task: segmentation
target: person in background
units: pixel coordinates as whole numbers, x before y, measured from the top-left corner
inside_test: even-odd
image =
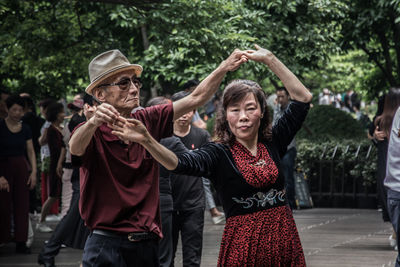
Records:
[[[382,114],[376,117],[374,121],[375,128],[373,136],[377,143],[378,147],[378,181],[377,179],[378,194],[382,199],[382,213],[384,221],[390,220],[390,216],[389,208],[387,203],[388,195],[388,189],[384,185],[384,180],[387,175],[388,171],[386,166],[388,166],[389,144],[389,140],[391,135],[391,131],[392,125],[396,111],[400,106],[400,88],[390,88],[388,93],[384,99],[384,104]],[[395,227],[394,232],[389,238],[390,245],[395,248],[398,244],[396,240],[397,240],[397,232]]]
[[[172,194],[171,181],[170,177],[173,175],[160,164],[160,177],[159,181],[160,199],[160,205],[162,229],[163,237],[160,241],[159,246],[159,258],[161,267],[170,267],[172,262],[173,256],[173,234],[172,236],[173,222],[172,218],[173,216],[173,199]],[[177,154],[189,151],[188,150],[178,137],[174,136],[160,139],[160,143],[172,151]],[[149,100],[146,106],[147,107],[158,105],[171,103],[171,100],[165,97],[159,96]]]
[[[360,101],[358,101],[354,103],[353,108],[354,111],[356,116],[356,120],[360,122],[360,123],[364,129],[368,129],[371,123],[371,121],[367,115],[363,113],[361,109],[361,105]]]
[[[322,92],[322,94],[319,98],[319,105],[331,105],[332,103],[331,97],[331,93],[328,88],[324,88]]]
[[[32,134],[29,126],[21,122],[23,111],[25,104],[23,99],[15,94],[6,98],[6,104],[8,115],[4,120],[0,120],[0,215],[0,243],[5,243],[11,241],[11,223],[13,217],[14,229],[14,240],[16,243],[16,253],[30,253],[30,249],[26,245],[28,235],[29,215],[29,189],[34,189],[36,182],[36,159],[32,139]],[[27,154],[29,162],[25,159]]]
[[[36,114],[36,108],[33,100],[30,96],[25,93],[21,93],[20,96],[24,100],[25,104],[24,111],[24,115],[21,120],[30,127],[32,134],[32,140],[36,159],[40,158],[40,146],[38,140],[40,136],[40,130],[45,121],[45,120]],[[41,204],[40,200],[37,196],[36,185],[30,192],[30,214],[35,214],[36,212],[40,212]],[[31,247],[32,243],[33,243],[34,233],[32,225],[31,216],[29,219],[29,227],[27,243],[26,242],[27,247]],[[38,174],[37,180],[41,179],[40,178],[40,171],[36,170],[37,176]]]
[[[171,266],[174,266],[174,260],[178,243],[180,235],[182,243],[183,266],[200,266],[201,260],[203,235],[205,203],[204,192],[204,187],[201,179],[197,177],[185,175],[179,175],[175,174],[171,176],[171,183],[174,208],[172,222],[173,220],[173,262]],[[194,150],[209,142],[210,136],[208,132],[192,125],[192,121],[195,111],[194,109],[174,121],[174,136],[178,137],[188,150]],[[189,95],[189,92],[181,91],[172,95],[171,100],[175,102]]]
[[[76,126],[81,123],[85,121],[85,117],[83,113],[84,100],[82,99],[80,94],[77,94],[72,102],[67,105],[68,109],[71,111],[72,115],[65,123],[62,133],[65,146],[66,150],[65,162],[63,163],[62,186],[61,201],[62,199],[61,211],[60,216],[64,217],[69,209],[73,192],[72,183],[71,179],[74,169],[72,165],[71,156],[68,145],[71,133]]]
[[[41,197],[42,207],[48,198],[49,192],[49,178],[48,180],[50,157],[50,153],[49,148],[47,142],[47,131],[51,123],[45,119],[45,122],[41,128],[41,135],[38,140],[40,146],[41,174]],[[58,215],[59,213],[59,201],[56,201],[50,209],[49,216],[46,217],[46,220],[53,221],[57,221],[60,219]],[[43,100],[39,103],[40,112],[42,117],[46,119],[46,113],[47,107],[51,104],[55,102],[53,99],[48,98]],[[42,232],[50,232],[53,230],[49,227],[46,227],[43,225],[40,230]]]
[[[400,236],[400,106],[398,106],[393,116],[389,113],[385,114],[386,102],[385,98],[385,107],[379,125],[384,132],[389,140],[387,159],[386,178],[385,176],[384,184],[387,189],[387,205],[389,216],[395,232],[396,232],[396,238],[397,244],[399,244]],[[400,87],[395,87],[390,89],[387,99],[389,95],[393,96],[393,94],[397,96],[397,99],[400,95]],[[400,267],[400,250],[398,249],[395,266]]]
[[[48,242],[44,244],[42,249],[38,256],[38,264],[43,265],[46,267],[53,267],[55,263],[55,258],[58,254],[63,244],[69,247],[77,249],[83,249],[87,238],[90,233],[89,229],[86,228],[82,219],[79,213],[79,169],[80,161],[73,157],[72,158],[67,148],[66,162],[72,165],[72,173],[70,177],[73,191],[70,205],[66,215],[61,220]],[[76,116],[77,119],[71,119],[66,126],[71,133],[75,127],[81,123],[82,117],[85,120],[86,115],[89,119],[94,114],[96,104],[91,96],[86,94],[83,98],[84,106],[83,116],[79,118]],[[72,103],[80,107],[80,101],[76,102],[80,98],[76,98]]]
[[[282,171],[285,178],[285,182],[286,196],[290,206],[292,210],[296,208],[295,195],[295,183],[294,179],[295,163],[297,153],[295,136],[292,140],[287,148],[286,152],[281,160]],[[273,125],[275,125],[283,115],[286,111],[289,106],[290,102],[290,97],[289,93],[285,87],[281,87],[276,90],[277,98],[277,104],[274,109],[273,120]]]
[[[196,109],[192,120],[193,125],[197,127],[202,129],[206,129],[207,128],[207,124],[204,121],[200,116],[199,112]],[[183,85],[183,90],[189,93],[190,93],[198,86],[199,82],[198,80],[190,80]]]
[[[224,213],[219,211],[216,206],[213,195],[211,189],[211,183],[207,178],[203,178],[203,185],[205,194],[206,206],[210,213],[212,220],[214,224],[219,224],[225,222],[225,217]],[[197,110],[195,110],[192,119],[191,124],[196,127],[202,129],[206,130],[207,125],[201,118]],[[188,93],[190,93],[198,86],[199,82],[198,80],[190,80],[183,85],[183,90]],[[206,105],[218,106],[219,97],[219,93],[215,93],[213,97]],[[210,116],[214,111],[210,112]]]
[[[214,183],[228,218],[225,227],[217,266],[306,266],[303,251],[291,210],[286,201],[284,186],[284,180],[280,166],[280,161],[292,139],[303,123],[309,110],[312,95],[290,70],[269,51],[256,45],[256,50],[246,50],[244,55],[249,59],[266,64],[280,79],[289,92],[292,100],[284,114],[271,129],[265,95],[260,86],[255,82],[247,80],[236,80],[228,84],[224,91],[222,107],[219,111],[216,123],[216,132],[218,143],[209,143],[199,149],[178,155],[157,145],[146,146],[147,151],[154,156],[160,153],[166,156],[157,160],[168,169],[178,173],[209,177]],[[153,140],[143,124],[137,121],[118,121],[112,125],[113,133],[125,142],[152,143]]]
[[[48,175],[49,189],[49,195],[46,201],[42,206],[41,217],[39,222],[37,225],[37,229],[42,232],[47,232],[49,227],[45,223],[46,216],[48,215],[51,207],[61,196],[61,187],[62,167],[65,157],[66,150],[63,142],[62,129],[61,124],[63,123],[65,115],[63,104],[56,102],[51,104],[47,107],[46,114],[46,120],[50,122],[51,124],[48,129],[46,135],[47,143],[49,147],[50,153],[49,176]]]

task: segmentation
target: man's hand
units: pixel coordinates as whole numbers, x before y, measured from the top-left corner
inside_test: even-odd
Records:
[[[246,62],[247,62],[248,58],[245,56],[245,52],[238,49],[235,49],[229,57],[221,63],[220,67],[221,67],[226,71],[233,71],[237,69],[242,64]]]
[[[256,43],[255,46],[256,50],[246,50],[244,55],[249,59],[250,59],[257,62],[261,62],[267,64],[268,66],[274,56],[272,52],[259,46]]]
[[[10,192],[9,184],[7,180],[4,176],[1,176],[0,179],[0,191],[5,190],[8,192]]]
[[[28,185],[30,190],[32,190],[36,185],[36,173],[32,172],[31,173],[28,179],[27,184]]]
[[[150,140],[150,135],[146,128],[141,121],[134,119],[126,119],[122,117],[118,117],[118,119],[112,124],[107,125],[112,129],[113,129],[112,133],[118,137],[123,141],[127,143],[130,142],[134,142],[142,144]]]
[[[378,126],[376,126],[373,136],[376,140],[381,141],[383,141],[386,137],[386,135],[384,131],[380,131]]]
[[[98,127],[104,123],[111,124],[115,121],[116,121],[120,114],[119,113],[114,107],[109,104],[105,103],[93,108],[88,114],[88,116],[92,116],[88,119],[88,123],[90,123]]]

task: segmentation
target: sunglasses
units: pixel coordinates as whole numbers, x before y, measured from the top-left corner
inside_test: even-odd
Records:
[[[132,83],[139,89],[142,87],[142,83],[141,83],[140,79],[134,76],[135,77],[129,78],[125,78],[120,81],[116,83],[108,84],[102,84],[98,86],[97,87],[97,88],[109,86],[118,86],[120,90],[124,91],[130,89],[130,87]]]

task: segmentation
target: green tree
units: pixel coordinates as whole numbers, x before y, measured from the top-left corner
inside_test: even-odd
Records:
[[[371,76],[365,77],[369,86],[368,90],[375,94],[377,94],[388,86],[396,86],[400,85],[400,0],[373,0],[369,1],[359,0],[348,0],[344,1],[348,7],[345,18],[341,20],[341,37],[339,40],[342,48],[345,52],[356,48],[364,51],[370,61],[373,62],[377,69]]]
[[[326,60],[331,52],[337,49],[333,39],[337,30],[337,22],[343,14],[341,1],[325,1],[321,0],[305,1],[300,0],[292,1],[264,1],[218,0],[212,1],[186,0],[149,1],[107,0],[69,1],[65,0],[49,1],[22,1],[4,0],[0,5],[1,30],[0,45],[0,83],[16,92],[26,91],[39,98],[47,95],[58,97],[84,89],[89,82],[87,68],[90,58],[108,49],[118,48],[133,62],[144,65],[144,93],[150,96],[149,89],[155,94],[171,93],[178,90],[185,81],[193,78],[202,79],[236,48],[252,48],[254,42],[270,49],[298,75],[302,76]],[[227,79],[242,77],[259,80],[266,88],[273,76],[265,67],[258,64],[248,63],[237,72],[229,74]]]

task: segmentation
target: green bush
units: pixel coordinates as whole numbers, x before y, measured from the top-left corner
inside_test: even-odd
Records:
[[[297,141],[297,167],[299,168],[311,178],[313,177],[317,177],[319,173],[319,161],[321,160],[334,161],[333,175],[337,177],[341,177],[343,169],[343,165],[346,161],[346,172],[344,175],[350,175],[354,177],[362,177],[363,185],[369,187],[376,183],[376,179],[375,177],[377,165],[376,161],[377,161],[376,149],[368,139],[360,140],[362,141],[350,140],[316,142],[312,140],[305,139],[301,139]]]
[[[325,140],[323,141],[332,140],[357,139],[361,139],[366,137],[366,133],[361,124],[349,114],[332,106],[324,105],[318,105],[312,108],[311,108],[304,124],[307,128],[311,130],[311,135],[304,127],[298,132],[297,137],[300,138],[316,140]]]

